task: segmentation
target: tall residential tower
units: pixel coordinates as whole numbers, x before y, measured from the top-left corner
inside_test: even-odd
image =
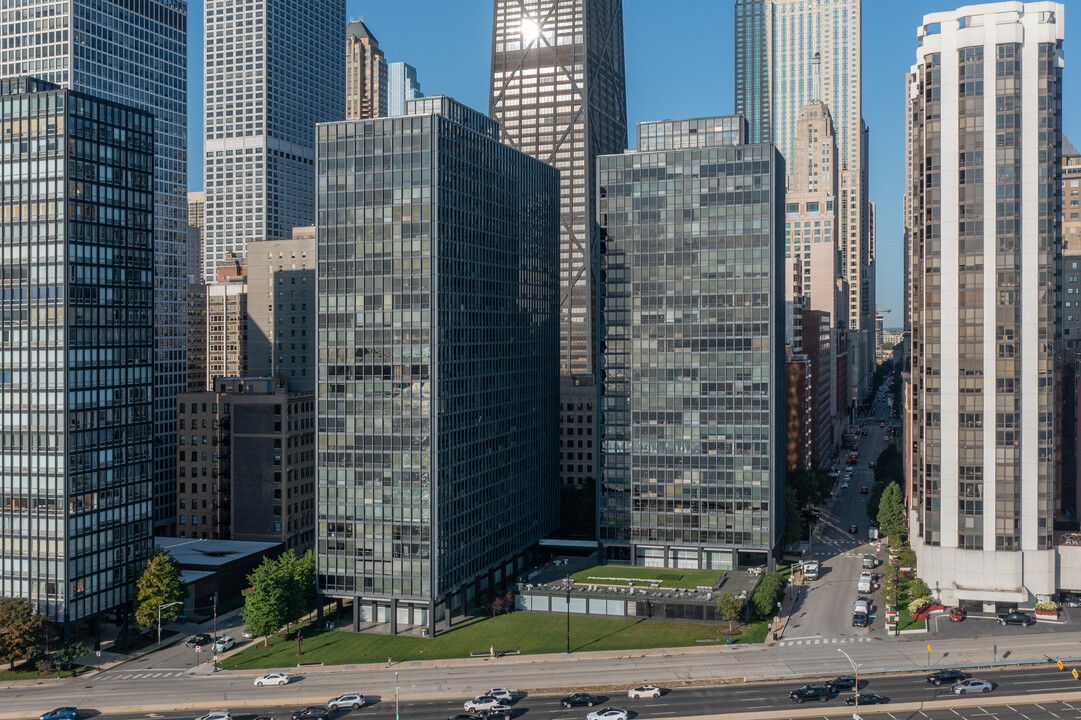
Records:
[[[349,23],[346,29],[346,47],[345,65],[346,119],[362,119],[387,116],[388,106],[388,68],[386,60],[377,40],[362,20],[357,20]]]

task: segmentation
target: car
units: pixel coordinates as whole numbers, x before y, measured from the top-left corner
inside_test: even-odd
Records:
[[[877,565],[877,559],[874,555],[870,554],[865,554],[862,559],[862,567],[866,569],[874,569]]]
[[[244,630],[241,634],[243,639],[250,640],[254,638],[254,636],[250,631],[246,630]]]
[[[507,688],[493,688],[482,694],[486,696],[494,697],[503,703],[509,703],[514,699],[512,694]]]
[[[800,704],[808,700],[818,700],[822,702],[828,701],[831,696],[830,690],[824,686],[811,686],[807,685],[797,689],[789,693],[789,699]]]
[[[587,715],[587,720],[628,720],[628,711],[616,708],[609,707],[601,710],[592,712]]]
[[[868,486],[861,486],[860,489],[860,494],[869,494],[869,490]]]
[[[200,633],[193,636],[186,642],[186,647],[193,648],[197,646],[203,646],[211,644],[213,640],[208,634]]]
[[[1060,595],[1060,603],[1067,607],[1081,607],[1081,595],[1071,592],[1062,592]]]
[[[328,710],[320,706],[309,706],[295,712],[291,716],[292,720],[309,720],[323,718],[327,718],[329,714]]]
[[[231,713],[227,710],[213,710],[195,720],[231,720]]]
[[[963,694],[979,692],[986,693],[992,691],[992,684],[988,681],[973,678],[964,680],[953,685],[952,690],[954,694]]]
[[[39,720],[78,720],[79,716],[78,708],[72,707],[61,707],[53,710],[40,716]]]
[[[959,606],[950,607],[948,618],[950,622],[961,622],[965,620],[966,614],[965,610]]]
[[[1035,623],[1035,619],[1026,613],[1018,612],[1009,612],[1011,613],[1000,614],[998,618],[1001,625],[1020,625],[1026,627]]]
[[[965,679],[965,675],[962,671],[955,669],[942,669],[926,676],[924,680],[937,686],[941,685],[946,682],[955,683]]]
[[[447,720],[476,720],[477,716],[469,714],[456,714]]]
[[[575,694],[562,698],[560,703],[563,708],[568,708],[585,705],[591,707],[599,702],[596,697],[587,693],[575,693]]]
[[[359,693],[346,693],[334,698],[330,699],[326,704],[328,710],[336,710],[346,708],[358,709],[365,706],[365,699],[363,695]]]
[[[232,636],[224,635],[214,643],[214,652],[220,653],[228,650],[234,647],[237,641]]]
[[[281,686],[287,684],[289,681],[289,677],[288,673],[278,672],[275,672],[254,678],[254,685],[258,687],[265,685],[277,685]]]
[[[628,691],[628,697],[632,699],[639,699],[644,697],[651,698],[657,698],[661,696],[661,691],[659,687],[652,685],[642,685]]]
[[[849,533],[854,535],[858,533],[858,526],[855,524],[851,524],[848,529]]]
[[[464,710],[473,713],[485,710],[489,710],[496,706],[501,705],[499,699],[488,695],[480,695],[471,700],[465,702],[463,706]]]
[[[856,690],[858,689],[857,680],[851,676],[840,676],[826,683],[826,687],[830,689],[833,692]]]
[[[888,702],[888,698],[872,693],[858,693],[846,698],[845,704],[851,706],[857,704],[857,696],[859,705],[871,705],[884,704]]]
[[[852,619],[852,627],[867,627],[869,622],[869,615],[865,612],[854,612]]]
[[[511,720],[513,717],[513,709],[506,705],[498,704],[488,709],[479,712],[474,716],[479,720]]]
[[[880,428],[885,428],[886,426],[884,422],[881,422],[879,425]]]

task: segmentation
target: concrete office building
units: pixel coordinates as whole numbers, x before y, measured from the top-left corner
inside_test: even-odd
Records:
[[[0,81],[5,142],[0,144],[3,177],[20,181],[6,185],[0,234],[5,242],[1,272],[6,279],[4,311],[0,316],[0,464],[4,478],[0,514],[0,595],[30,599],[51,622],[63,625],[95,619],[133,601],[135,579],[150,550],[153,536],[153,423],[155,143],[153,114],[33,79],[16,78]]]
[[[862,118],[862,0],[735,0],[735,110],[751,121],[750,137],[753,142],[773,142],[785,158],[791,173],[799,166],[792,160],[801,111],[810,101],[820,98],[829,108],[836,133],[839,155],[839,193],[836,206],[843,275],[847,282],[845,326],[850,330],[849,350],[852,358],[850,395],[867,395],[874,367],[874,318],[875,277],[868,177],[868,130]]]
[[[599,158],[599,222],[601,226],[601,360],[604,371],[601,399],[601,539],[607,558],[644,566],[725,570],[773,564],[783,528],[785,404],[784,163],[776,149],[766,144],[746,145],[746,120],[737,116],[639,123],[637,150]]]
[[[423,97],[417,77],[416,68],[404,62],[396,62],[388,64],[388,115],[395,116],[404,114],[406,101]]]
[[[186,275],[187,107],[187,4],[182,0],[144,0],[136,3],[117,0],[27,0],[5,8],[8,17],[0,26],[0,78],[32,76],[81,92],[155,114],[155,291],[154,415],[155,529],[162,534],[173,529],[175,432],[175,395],[186,388],[187,279]]]
[[[249,245],[247,295],[247,365],[249,374],[258,377],[278,377],[286,380],[290,390],[298,392],[315,392],[315,325],[316,303],[315,263],[316,251],[315,228],[310,227],[294,228],[292,238],[260,241]]]
[[[1053,2],[998,2],[927,15],[917,32],[919,44],[908,90],[908,110],[913,122],[910,151],[912,315],[911,386],[905,413],[910,416],[910,538],[918,558],[920,575],[944,602],[968,601],[989,608],[1019,605],[1050,597],[1056,590],[1056,554],[1052,547],[1057,444],[1055,353],[1061,342],[1055,287],[1060,272],[1061,128],[1064,6]]]
[[[355,628],[366,622],[389,623],[392,633],[404,626],[423,626],[434,634],[437,622],[461,615],[486,590],[503,588],[517,577],[534,545],[555,528],[558,512],[558,177],[554,169],[500,142],[498,123],[443,96],[408,101],[405,116],[319,125],[317,152],[320,167],[317,215],[318,265],[318,560],[321,594],[353,600]],[[399,171],[382,172],[392,158]]]
[[[247,0],[221,0],[205,7],[205,161],[206,227],[204,237],[204,280],[212,283],[218,264],[231,252],[243,258],[249,241],[287,237],[294,227],[314,224],[314,136],[316,123],[345,118],[345,65],[342,58],[346,25],[344,0],[267,0],[253,5]]]
[[[1064,135],[1062,145],[1061,165],[1062,169],[1062,232],[1063,276],[1062,280],[1063,320],[1063,341],[1066,348],[1076,350],[1081,349],[1081,153]]]
[[[345,35],[346,60],[345,65],[346,119],[362,119],[387,116],[388,106],[388,65],[376,39],[362,20],[355,20],[347,25]]]
[[[188,356],[188,375],[187,392],[193,392],[208,390],[207,345],[208,337],[207,314],[207,285],[203,283],[200,276],[195,282],[189,283],[187,296],[188,308],[188,330],[187,334]]]

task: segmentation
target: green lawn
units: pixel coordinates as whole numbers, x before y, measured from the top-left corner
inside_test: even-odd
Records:
[[[659,582],[661,587],[679,589],[693,589],[699,586],[714,586],[723,573],[719,571],[679,570],[660,568],[628,567],[624,566],[601,565],[586,569],[571,576],[576,584],[601,584],[621,585],[631,582]]]
[[[908,591],[909,583],[907,579],[902,578],[899,584],[898,630],[921,629],[926,629],[926,621],[914,619],[908,609],[908,604],[912,599]]]
[[[294,666],[299,662],[321,662],[328,665],[384,662],[389,655],[395,664],[406,661],[468,657],[471,652],[488,652],[490,645],[498,651],[518,650],[523,654],[561,653],[566,648],[566,615],[516,612],[494,618],[474,618],[464,622],[452,631],[433,638],[424,638],[306,629],[303,635],[303,656],[297,658],[295,637],[276,636],[272,647],[264,649],[260,643],[221,662],[221,667],[228,669],[274,668]],[[571,616],[571,648],[573,652],[688,646],[699,646],[699,640],[709,639],[725,644],[727,624],[700,624]],[[762,642],[765,636],[765,623],[752,624],[735,642]]]
[[[26,663],[21,665],[17,665],[14,670],[6,669],[0,672],[0,681],[29,680],[34,680],[56,678],[57,674],[55,670],[45,675],[40,675],[32,663]],[[91,667],[83,666],[77,666],[76,672],[80,675],[92,669]],[[70,670],[63,670],[62,677],[70,677]],[[5,663],[5,669],[10,664]]]

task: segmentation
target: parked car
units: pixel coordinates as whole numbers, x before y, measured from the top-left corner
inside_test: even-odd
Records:
[[[864,593],[868,593],[872,592],[872,575],[870,571],[862,571],[859,577],[857,587],[857,592]]]
[[[291,715],[292,720],[309,720],[325,718],[329,717],[329,711],[321,706],[309,706],[295,712]]]
[[[258,687],[271,684],[281,686],[287,684],[289,681],[289,676],[287,673],[279,672],[275,672],[254,678],[254,685]]]
[[[965,610],[959,606],[955,606],[949,609],[949,621],[954,622],[960,622],[964,621],[966,614]]]
[[[869,494],[869,490],[868,486],[861,486],[860,489],[860,494]]]
[[[999,614],[998,618],[1001,625],[1020,625],[1026,627],[1035,623],[1035,619],[1026,613],[1018,612]]]
[[[831,696],[830,690],[824,686],[804,686],[789,693],[789,698],[794,702],[801,704],[808,700],[818,700],[822,702],[828,701]]]
[[[492,688],[483,695],[494,697],[504,703],[509,703],[512,701],[513,697],[512,693],[506,688]]]
[[[225,635],[216,641],[214,647],[215,652],[219,653],[224,652],[234,647],[237,641],[231,636]]]
[[[925,677],[926,681],[937,686],[947,683],[955,683],[965,679],[965,675],[962,671],[955,669],[942,669],[930,674]]]
[[[231,716],[229,710],[213,710],[195,720],[231,720]]]
[[[331,699],[327,703],[327,710],[336,710],[346,708],[358,709],[365,706],[365,699],[363,695],[359,693],[346,693]]]
[[[463,706],[466,711],[473,713],[485,710],[489,710],[498,705],[501,705],[499,699],[488,695],[480,695],[469,701],[466,701]]]
[[[954,694],[964,694],[978,692],[987,693],[992,690],[992,684],[988,681],[973,678],[964,680],[953,685],[952,690]]]
[[[72,707],[61,707],[53,710],[40,716],[39,720],[78,720],[79,716],[78,708]]]
[[[865,554],[862,559],[862,567],[865,569],[874,569],[877,565],[877,559],[874,555],[870,554]]]
[[[888,702],[888,698],[872,693],[858,693],[858,704],[863,705],[871,705],[884,704]],[[852,706],[857,704],[857,695],[853,694],[844,700],[846,705]]]
[[[616,708],[605,708],[601,710],[592,712],[587,715],[587,720],[628,720],[628,711]]]
[[[193,648],[197,646],[203,646],[211,644],[213,640],[210,636],[204,633],[200,633],[193,636],[185,643],[188,648]]]
[[[599,702],[596,696],[585,693],[577,693],[570,696],[565,697],[560,701],[561,707],[568,708],[585,705],[591,707]]]
[[[848,691],[858,689],[857,682],[855,678],[851,676],[840,676],[826,683],[826,687],[832,692]]]
[[[1061,605],[1068,607],[1081,607],[1081,595],[1071,592],[1062,592],[1059,597]]]
[[[652,685],[642,685],[628,691],[628,697],[632,699],[649,698],[657,698],[661,696],[661,691],[659,687]]]

